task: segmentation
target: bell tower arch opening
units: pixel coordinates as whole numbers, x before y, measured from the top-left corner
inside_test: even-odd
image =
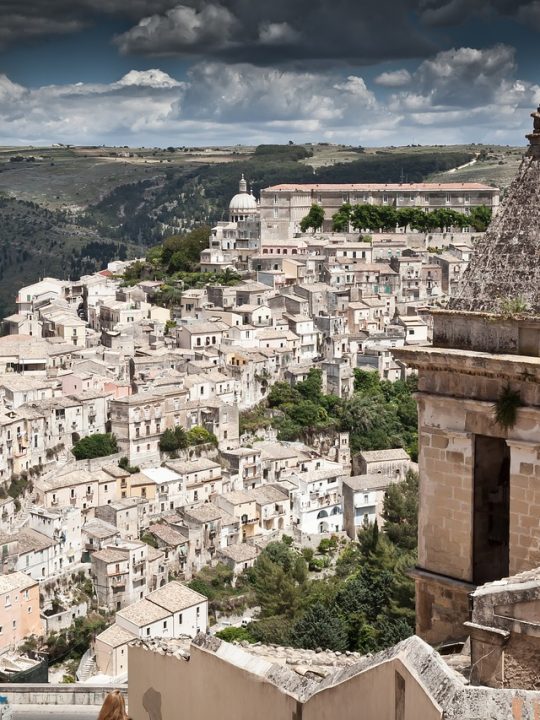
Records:
[[[508,576],[509,572],[510,485],[510,448],[504,438],[477,435],[474,439],[474,494],[473,527],[473,582],[478,585]]]

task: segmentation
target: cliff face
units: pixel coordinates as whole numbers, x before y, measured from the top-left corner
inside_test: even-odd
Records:
[[[478,243],[457,295],[450,303],[451,309],[457,310],[518,313],[523,312],[540,314],[540,109],[534,113],[534,131],[526,137],[530,140],[529,150],[523,160],[517,176],[510,187],[501,207],[484,236]]]

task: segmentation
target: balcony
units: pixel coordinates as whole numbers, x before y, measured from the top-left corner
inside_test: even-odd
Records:
[[[111,586],[114,588],[125,587],[126,585],[126,577],[123,573],[122,575],[114,576],[111,577]]]
[[[138,569],[142,568],[146,566],[146,560],[144,559],[140,559],[138,560],[133,560],[132,566],[134,569]]]

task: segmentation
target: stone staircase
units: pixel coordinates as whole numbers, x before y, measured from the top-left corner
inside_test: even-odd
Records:
[[[86,682],[91,677],[96,674],[97,670],[95,655],[91,649],[88,649],[81,659],[79,666],[76,673],[77,681],[80,682]]]

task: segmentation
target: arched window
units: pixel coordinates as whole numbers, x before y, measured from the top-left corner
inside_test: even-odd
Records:
[[[336,515],[341,513],[341,508],[338,506],[337,506],[332,509],[332,515]]]
[[[320,519],[328,517],[328,513],[326,510],[322,510],[318,513],[317,518],[318,519]]]

